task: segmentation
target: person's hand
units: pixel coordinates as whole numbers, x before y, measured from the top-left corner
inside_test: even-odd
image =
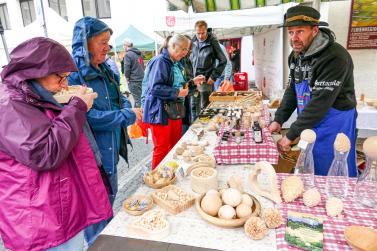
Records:
[[[180,97],[184,97],[188,95],[188,89],[180,89],[178,96]]]
[[[223,83],[221,84],[224,85],[229,85],[232,83],[228,80],[224,79]]]
[[[209,78],[207,82],[209,85],[212,85],[216,82],[211,78]]]
[[[277,147],[280,153],[285,153],[290,151],[291,149],[291,145],[292,141],[290,140],[285,136],[284,137],[279,140],[278,139],[277,146]]]
[[[203,84],[203,83],[205,80],[205,76],[203,75],[200,75],[196,76],[193,80],[193,81],[195,85],[199,85]]]
[[[140,108],[132,108],[132,110],[135,114],[136,116],[136,120],[139,121],[141,120],[143,114],[143,110]]]
[[[271,123],[268,128],[271,133],[276,132],[280,132],[281,130],[281,125],[277,122],[275,121]]]
[[[90,110],[92,106],[94,101],[97,97],[98,96],[96,92],[90,93],[86,93],[87,86],[81,86],[78,92],[73,95],[79,98],[86,103],[87,107],[87,111],[89,111]]]

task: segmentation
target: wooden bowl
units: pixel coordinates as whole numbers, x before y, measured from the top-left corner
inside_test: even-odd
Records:
[[[176,176],[175,173],[174,173],[172,178],[169,180],[165,182],[158,184],[149,182],[146,178],[147,174],[145,175],[144,175],[143,179],[145,184],[150,187],[155,189],[159,189],[169,185],[174,184],[176,180]],[[156,171],[157,173],[157,170],[153,170],[152,172],[152,176]]]
[[[151,209],[153,206],[153,199],[149,196],[139,195],[135,195],[130,197],[123,202],[123,207],[124,211],[131,215],[138,216],[143,214],[147,211]],[[148,202],[148,206],[145,208],[141,210],[136,210],[130,209],[130,204],[134,199],[141,200],[146,199]]]
[[[353,250],[360,251],[376,251],[377,249],[377,231],[373,229],[368,227],[358,226],[348,226],[350,227],[346,227],[344,233],[345,239],[349,246],[351,246]]]
[[[195,205],[196,209],[202,218],[207,221],[214,225],[226,228],[231,228],[242,227],[246,221],[249,217],[242,218],[238,219],[233,219],[229,220],[211,216],[204,212],[201,207],[201,201],[205,195],[206,194],[202,194],[202,195],[196,198]],[[250,216],[258,216],[261,212],[261,206],[258,200],[253,196],[249,194],[248,194],[252,199],[253,200],[252,213]]]

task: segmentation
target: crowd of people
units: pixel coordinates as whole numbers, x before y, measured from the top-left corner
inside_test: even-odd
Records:
[[[159,55],[150,60],[145,68],[140,51],[134,47],[130,39],[125,40],[124,47],[126,52],[121,73],[116,68],[107,56],[110,51],[109,41],[113,31],[107,24],[95,18],[85,17],[76,22],[73,33],[71,54],[60,44],[52,39],[38,37],[23,42],[10,53],[10,63],[1,71],[0,98],[0,205],[0,233],[6,247],[12,250],[83,250],[84,238],[90,247],[112,217],[112,206],[117,193],[117,165],[121,155],[127,162],[128,157],[127,146],[130,142],[126,127],[139,121],[151,130],[154,146],[152,164],[154,170],[180,138],[182,134],[209,102],[209,95],[223,83],[230,82],[234,71],[239,71],[240,50],[233,46],[229,55],[213,34],[205,21],[196,21],[194,37],[177,34],[168,37],[160,50]],[[287,10],[283,27],[288,27],[288,34],[293,51],[289,57],[290,75],[289,84],[274,120],[269,126],[270,132],[277,132],[297,107],[299,116],[286,135],[278,143],[279,151],[288,151],[291,143],[304,129],[311,128],[316,129],[319,147],[314,149],[316,174],[326,175],[333,153],[332,144],[338,132],[344,132],[351,140],[353,148],[348,158],[350,176],[356,176],[354,149],[356,137],[356,104],[354,88],[352,59],[346,50],[336,42],[331,30],[320,27],[328,24],[319,21],[320,15],[315,9],[298,5]],[[52,96],[70,85],[81,85],[80,90],[65,104],[58,103]],[[134,100],[134,106],[119,90],[120,73],[124,75]],[[87,92],[89,86],[94,92]]]

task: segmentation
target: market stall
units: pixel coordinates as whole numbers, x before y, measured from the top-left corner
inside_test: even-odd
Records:
[[[309,176],[299,170],[297,175],[277,174],[271,165],[267,154],[255,164],[241,164],[219,165],[215,149],[222,143],[235,149],[248,140],[245,135],[250,125],[266,122],[269,118],[260,115],[267,111],[267,107],[261,104],[255,93],[249,93],[239,100],[236,95],[228,95],[229,101],[214,101],[201,115],[155,170],[144,174],[144,183],[133,196],[126,200],[123,205],[124,211],[119,212],[105,229],[91,250],[103,250],[99,247],[111,248],[113,241],[119,243],[124,242],[124,248],[141,246],[145,249],[176,250],[193,247],[199,250],[294,250],[298,247],[304,247],[311,250],[351,250],[349,244],[360,245],[371,245],[365,250],[374,250],[376,231],[364,227],[371,227],[377,229],[377,209],[364,207],[366,201],[376,201],[375,195],[367,195],[364,189],[375,184],[357,182],[357,196],[354,197],[356,178],[341,177],[330,183],[331,187],[347,187],[344,198],[340,199],[329,192],[329,177]],[[371,140],[365,150],[370,159],[370,173],[373,177],[374,161],[377,157],[375,149],[377,140]],[[334,145],[336,150],[349,151],[347,140],[341,137]],[[306,133],[299,145],[305,149],[314,138],[311,131]],[[260,142],[260,137],[253,132],[254,143]],[[314,187],[308,188],[308,178],[312,177]],[[365,237],[362,243],[356,241],[361,233]],[[266,134],[262,141],[271,136]],[[237,141],[236,145],[228,144]],[[259,130],[253,126],[253,131]],[[228,136],[223,135],[228,131]]]

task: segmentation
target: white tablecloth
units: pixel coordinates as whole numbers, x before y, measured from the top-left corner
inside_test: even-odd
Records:
[[[168,220],[171,225],[171,232],[169,236],[159,240],[163,242],[180,244],[220,250],[264,250],[262,251],[276,250],[276,234],[275,230],[270,230],[269,233],[263,240],[255,241],[246,236],[243,228],[228,229],[215,226],[203,220],[196,211],[195,205],[190,208],[174,216],[172,215],[168,216]],[[132,216],[122,211],[120,211],[104,230],[101,234],[141,239],[139,236],[133,235],[127,231],[127,224],[135,220],[137,216]],[[247,180],[250,170],[243,165],[233,166],[217,166],[219,187],[224,187],[227,179],[232,175],[237,174],[243,177],[243,183],[245,191],[251,193],[248,186]],[[176,185],[193,194],[198,195],[191,190],[190,181],[189,177],[178,179]],[[210,141],[210,146],[207,147],[206,153],[211,153],[215,143],[216,136],[214,132],[205,133],[204,140]],[[155,190],[143,184],[135,193],[146,194],[150,194]],[[195,139],[196,137],[190,129],[175,147],[179,146],[182,141]],[[256,196],[263,207],[273,207],[273,203],[266,199]],[[162,163],[172,159],[172,155],[175,149],[173,149],[165,158]],[[188,164],[179,161],[181,165],[188,166]]]
[[[365,106],[360,109],[357,110],[358,114],[356,125],[359,130],[358,135],[358,137],[363,138],[364,138],[377,135],[377,109],[373,107],[369,106]],[[294,111],[288,121],[283,124],[283,128],[289,128],[292,123],[297,119],[297,111]],[[273,120],[277,109],[269,109],[269,110],[271,114],[271,119]]]

